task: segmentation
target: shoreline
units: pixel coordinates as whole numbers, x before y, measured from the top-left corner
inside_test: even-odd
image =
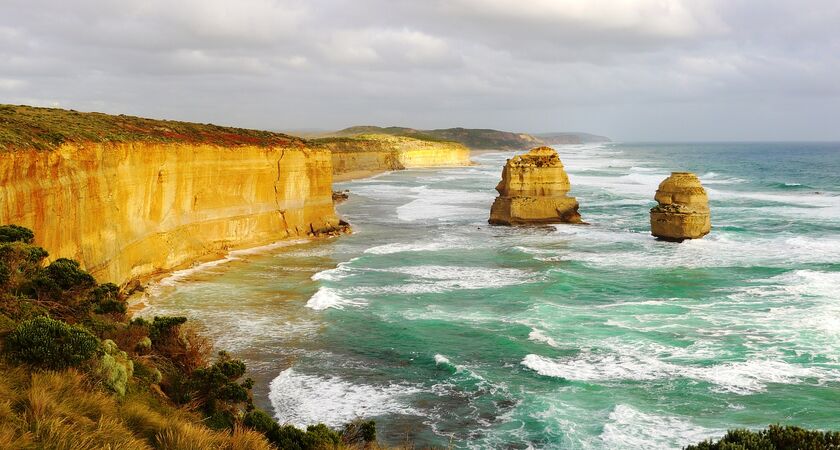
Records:
[[[151,306],[148,300],[157,294],[156,288],[163,286],[173,286],[177,281],[204,270],[238,260],[243,260],[242,256],[283,247],[314,242],[313,241],[337,238],[342,235],[327,235],[323,236],[292,237],[278,240],[272,240],[265,244],[253,246],[247,245],[235,248],[228,251],[222,256],[218,254],[213,255],[209,254],[190,263],[178,267],[170,271],[163,271],[137,278],[131,284],[137,284],[136,288],[128,294],[126,301],[128,305],[128,313],[133,316]]]
[[[256,245],[248,244],[233,247],[222,253],[209,253],[190,262],[178,266],[166,271],[160,271],[135,278],[124,284],[129,291],[127,299],[128,307],[128,313],[132,316],[141,312],[149,307],[149,298],[154,295],[154,289],[163,285],[168,280],[178,280],[206,269],[242,259],[236,256],[277,248],[316,241],[316,240],[337,238],[345,234],[352,233],[352,223],[347,231],[336,234],[329,234],[303,237],[297,236],[271,240]],[[382,171],[368,170],[360,170],[338,175],[333,175],[332,188],[337,183],[342,183],[366,179],[371,179],[391,173],[411,169],[430,169],[470,167],[478,164],[470,160],[470,165],[447,165],[416,167]],[[476,152],[493,152],[496,150],[479,150]]]

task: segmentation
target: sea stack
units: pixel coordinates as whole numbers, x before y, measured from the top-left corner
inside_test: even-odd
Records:
[[[581,217],[578,212],[579,205],[575,198],[567,196],[570,186],[569,179],[555,150],[548,147],[537,147],[522,155],[518,155],[508,160],[502,171],[502,179],[496,188],[500,195],[495,200],[491,208],[489,223],[500,225],[540,224],[553,223],[581,223]]]
[[[662,240],[681,242],[686,239],[698,239],[709,233],[711,228],[710,213],[707,194],[699,179],[695,174],[688,172],[673,172],[670,176],[661,182],[655,196],[658,205],[650,210],[651,231],[653,235]]]

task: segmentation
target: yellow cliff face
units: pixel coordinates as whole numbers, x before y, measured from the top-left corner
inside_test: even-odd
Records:
[[[567,196],[570,186],[569,179],[555,150],[548,147],[540,147],[508,160],[502,172],[502,179],[496,188],[500,195],[495,200],[491,208],[489,224],[506,225],[552,223],[581,223],[581,218],[578,212],[578,201],[573,197]]]
[[[318,146],[328,149],[332,152],[333,176],[336,181],[344,181],[364,177],[383,172],[413,168],[459,166],[470,166],[470,149],[455,142],[429,141],[398,136],[378,135],[362,135],[357,137],[322,143]]]
[[[12,223],[32,228],[37,240],[53,257],[75,258],[101,282],[124,283],[134,278],[176,268],[202,258],[224,253],[231,248],[258,245],[282,238],[335,232],[339,226],[331,198],[332,169],[330,152],[319,149],[244,146],[224,147],[208,144],[143,143],[66,144],[53,151],[24,150],[0,153],[0,223]]]

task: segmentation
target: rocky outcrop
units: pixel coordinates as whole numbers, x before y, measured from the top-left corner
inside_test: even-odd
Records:
[[[388,171],[412,168],[470,166],[470,149],[456,142],[432,141],[399,136],[377,135],[364,135],[347,138],[330,138],[310,141],[312,146],[329,150],[332,155],[333,177],[335,181],[344,181],[361,178]]]
[[[37,244],[47,249],[52,256],[76,259],[101,282],[125,283],[135,278],[180,267],[203,258],[218,258],[232,248],[259,245],[283,238],[337,232],[339,221],[333,209],[331,153],[325,150],[294,147],[245,145],[229,146],[202,143],[100,142],[96,143],[65,143],[52,150],[21,149],[0,153],[0,223],[21,225],[34,230]]]
[[[695,174],[687,172],[674,172],[667,178],[661,182],[656,192],[655,199],[659,204],[650,210],[651,231],[654,236],[663,240],[680,242],[686,239],[698,239],[709,233],[711,228],[710,213],[707,194],[699,179]]]
[[[571,187],[563,165],[554,149],[547,147],[537,147],[524,155],[520,155],[508,160],[502,172],[502,179],[496,188],[499,193],[491,208],[489,223],[504,225],[555,223],[581,223],[581,217],[578,212],[578,201],[573,197],[566,196]]]

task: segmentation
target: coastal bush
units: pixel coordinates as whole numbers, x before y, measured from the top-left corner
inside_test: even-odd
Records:
[[[17,242],[22,242],[30,245],[34,240],[34,234],[30,229],[16,225],[2,225],[0,228],[0,242],[4,243]]]
[[[192,324],[174,326],[165,333],[157,333],[157,339],[151,336],[155,329],[150,330],[150,338],[154,353],[166,361],[167,366],[172,366],[173,370],[186,377],[190,377],[195,370],[208,366],[212,352],[212,344],[207,337],[199,332],[198,327]]]
[[[684,450],[835,450],[840,449],[840,432],[809,430],[794,426],[770,425],[767,429],[756,431],[741,429],[730,430],[724,437],[717,441],[710,440],[685,447]]]
[[[179,326],[187,322],[187,318],[182,316],[155,316],[152,323],[149,326],[149,336],[153,343],[153,344],[170,337],[177,337]],[[134,322],[138,324],[148,323],[142,319],[136,319]]]
[[[343,443],[351,445],[364,445],[376,441],[376,430],[375,421],[371,420],[367,421],[361,420],[345,424],[341,432],[341,438]]]
[[[0,290],[8,292],[17,292],[26,293],[32,290],[30,286],[34,278],[41,270],[42,261],[49,255],[43,248],[21,242],[11,242],[9,243],[0,243],[0,262],[7,267],[8,273],[8,277],[4,283],[0,283]]]
[[[186,317],[156,317],[151,321],[140,319],[126,321],[127,307],[116,284],[100,284],[75,261],[61,257],[45,267],[42,263],[49,253],[31,243],[34,237],[23,228],[6,226],[0,239],[0,351],[5,358],[0,358],[0,448],[68,448],[121,448],[126,449],[177,448],[260,449],[280,448],[299,449],[343,448],[344,444],[359,446],[376,433],[362,425],[349,425],[340,433],[322,424],[302,430],[290,425],[279,426],[269,415],[254,408],[251,391],[254,382],[246,377],[246,364],[223,352],[211,363],[212,344]]]
[[[93,357],[99,345],[98,339],[86,329],[46,317],[38,317],[21,323],[6,337],[4,349],[13,360],[48,369],[60,369],[77,366],[83,362]]]
[[[106,332],[103,337],[114,341],[122,349],[132,355],[144,355],[150,353],[152,346],[151,340],[149,337],[149,324],[141,319],[137,319],[130,322],[122,322],[116,323],[114,328]]]
[[[97,373],[102,379],[105,385],[120,396],[124,396],[130,379],[134,372],[134,365],[132,361],[128,356],[126,352],[121,351],[117,345],[112,340],[104,340],[101,346],[103,353],[100,359],[97,369]]]
[[[96,284],[94,277],[82,269],[77,261],[65,258],[59,258],[47,266],[44,270],[43,276],[41,280],[45,287],[51,289],[57,288],[63,290],[62,291],[93,288]]]
[[[204,405],[205,414],[209,417],[208,424],[215,428],[229,428],[234,424],[239,411],[254,409],[249,391],[253,386],[253,380],[248,378],[241,382],[237,381],[245,375],[246,367],[242,361],[231,358],[226,352],[219,352],[218,360],[209,367],[195,370],[190,381],[190,385],[195,397]]]
[[[92,296],[91,300],[94,305],[94,312],[98,314],[116,314],[121,315],[127,313],[127,304],[120,296],[119,291],[119,287],[112,283],[106,283],[98,286],[92,291]]]
[[[4,261],[0,260],[0,288],[4,287],[9,281],[11,277],[11,270],[8,264]]]
[[[358,446],[363,446],[375,440],[375,426],[373,421],[363,423],[362,427],[358,428],[352,425],[345,426],[345,430],[352,428],[354,435],[350,436],[331,429],[323,424],[309,426],[305,431],[290,425],[279,425],[272,417],[262,410],[254,409],[245,414],[242,421],[243,425],[265,435],[271,443],[281,449],[296,450],[313,450],[341,448],[343,444]],[[356,434],[361,428],[365,429],[366,436],[374,438],[365,439]]]

